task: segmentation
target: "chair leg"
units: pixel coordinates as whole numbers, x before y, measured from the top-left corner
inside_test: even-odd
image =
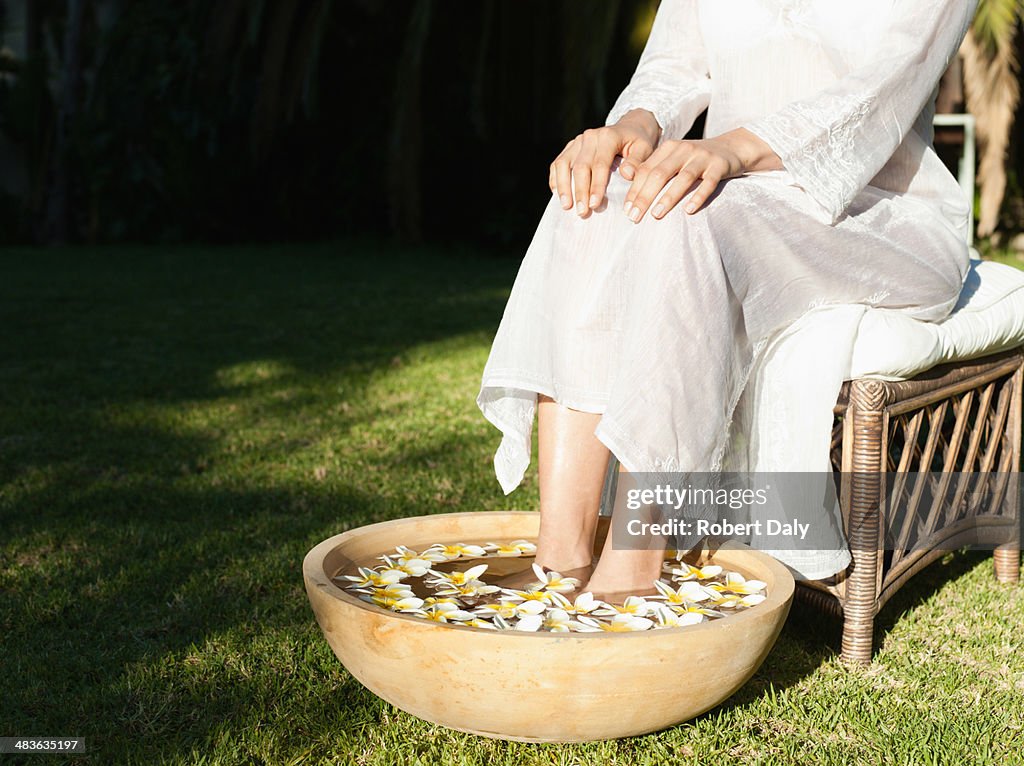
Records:
[[[994,552],[994,567],[996,579],[1003,583],[1017,583],[1020,579],[1020,573],[1021,557],[1019,543],[1015,542],[998,546]]]
[[[880,513],[883,442],[883,411],[889,391],[882,381],[858,378],[851,385],[848,416],[853,418],[852,470],[851,493],[847,535],[853,561],[847,577],[843,606],[844,618],[842,641],[842,659],[846,664],[867,665],[872,659],[874,619],[878,609],[878,584],[881,522]]]
[[[1020,488],[1019,473],[1021,457],[1022,429],[1024,391],[1024,359],[1020,366],[1015,372],[1013,378],[1013,397],[1010,415],[1007,424],[1007,435],[1012,451],[1013,469],[1011,477],[1010,499],[1016,511],[1014,517],[1020,519],[1016,515],[1020,513],[1019,494]],[[994,569],[996,580],[1005,583],[1016,583],[1020,581],[1020,567],[1021,563],[1019,525],[1016,530],[1015,538],[1000,545],[994,550]]]

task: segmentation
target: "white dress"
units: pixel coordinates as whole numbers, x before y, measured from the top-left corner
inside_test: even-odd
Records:
[[[968,201],[931,146],[936,87],[973,17],[977,0],[662,0],[637,69],[605,119],[610,126],[632,108],[649,109],[662,127],[662,140],[681,139],[706,108],[705,138],[742,126],[764,139],[782,159],[785,170],[752,173],[725,181],[697,214],[684,213],[685,198],[662,219],[628,220],[622,208],[630,183],[613,171],[605,204],[583,219],[551,197],[523,260],[483,372],[477,403],[485,417],[503,432],[493,465],[506,495],[517,487],[528,467],[538,392],[575,409],[602,414],[595,434],[630,472],[827,471],[832,412],[862,312],[871,306],[890,308],[930,322],[950,313],[968,272]],[[843,540],[828,550],[779,554],[799,575],[817,578],[842,570],[850,560]],[[829,315],[827,331],[814,319]]]

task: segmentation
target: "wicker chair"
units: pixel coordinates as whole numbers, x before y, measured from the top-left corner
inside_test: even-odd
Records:
[[[843,617],[842,658],[849,663],[868,664],[873,654],[874,619],[880,609],[908,579],[949,550],[988,538],[1015,539],[994,548],[995,575],[1002,582],[1018,582],[1020,565],[1016,495],[1021,453],[1022,387],[1024,380],[1024,346],[970,360],[941,364],[906,380],[892,382],[871,377],[844,381],[835,408],[831,455],[845,531],[853,560],[846,570],[824,580],[798,582],[797,598]],[[614,505],[617,461],[612,459],[601,503],[601,515],[609,515]]]
[[[995,576],[1002,582],[1018,582],[1020,566],[1016,493],[1020,462],[1024,347],[971,360],[942,364],[905,381],[891,382],[867,377],[844,382],[836,405],[832,444],[832,463],[839,477],[840,504],[853,561],[847,570],[825,580],[799,582],[797,597],[843,616],[842,654],[845,661],[868,664],[873,654],[873,619],[884,604],[911,577],[948,550],[996,535],[1016,541],[999,545],[994,552]],[[938,476],[937,486],[930,487],[930,504],[922,503],[922,483]],[[968,493],[968,477],[975,482]]]

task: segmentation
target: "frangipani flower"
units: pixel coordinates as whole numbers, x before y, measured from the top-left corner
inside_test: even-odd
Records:
[[[461,624],[468,626],[489,629],[496,629],[496,627],[493,623],[481,618],[474,618],[470,620],[462,622]]]
[[[609,621],[599,621],[589,616],[580,616],[576,622],[577,630],[581,632],[595,632],[599,631],[614,632],[631,632],[647,630],[653,627],[654,622],[648,618],[627,614],[617,614]]]
[[[543,628],[551,632],[570,632],[572,624],[569,614],[563,610],[555,608],[540,614],[528,615],[521,617],[515,626],[515,630],[526,631],[536,631]]]
[[[680,584],[678,589],[674,589],[669,585],[660,580],[656,580],[653,585],[659,591],[658,595],[651,595],[651,599],[665,599],[666,604],[677,605],[684,605],[688,602],[700,602],[708,599],[711,594],[695,580],[685,581]]]
[[[685,611],[681,614],[666,606],[662,605],[655,608],[655,612],[658,622],[658,627],[682,627],[703,622],[706,618],[704,614],[699,611]]]
[[[678,615],[695,614],[711,617],[723,617],[724,613],[705,607],[700,604],[691,602],[681,605],[662,605],[661,608],[666,608],[672,611]]]
[[[363,597],[371,602],[394,611],[405,612],[420,610],[424,605],[424,600],[414,596],[412,591],[403,592],[396,594],[390,594],[382,591],[367,597]]]
[[[571,577],[565,577],[556,571],[545,572],[543,568],[536,563],[532,563],[532,568],[538,579],[541,588],[547,591],[558,592],[569,592],[575,589],[579,584],[579,579]]]
[[[551,604],[555,607],[560,609],[570,614],[588,614],[604,606],[609,606],[595,597],[590,591],[579,594],[572,603],[564,596],[560,593],[556,592],[551,592]]]
[[[720,609],[732,609],[740,606],[744,607],[753,606],[764,601],[766,597],[761,594],[757,594],[741,595],[736,593],[726,592],[720,592],[715,595],[711,597],[711,603],[716,607]]]
[[[419,577],[424,575],[432,569],[432,562],[419,556],[416,552],[398,545],[398,555],[394,556],[383,555],[377,558],[382,560],[387,568],[397,569],[410,576]]]
[[[460,585],[448,584],[443,586],[436,591],[440,595],[448,595],[471,599],[486,595],[500,591],[499,586],[489,585],[480,580],[472,580]]]
[[[355,585],[349,586],[354,588],[381,587],[390,584],[396,583],[405,576],[402,572],[392,569],[385,570],[384,572],[379,572],[366,567],[358,567],[359,575],[343,575],[342,578],[352,581]]]
[[[446,623],[450,621],[469,621],[474,619],[474,615],[467,611],[459,609],[455,604],[437,603],[429,606],[424,609],[416,610],[414,613],[429,620],[437,622]]]
[[[459,543],[448,545],[438,543],[432,545],[421,554],[421,557],[431,561],[446,560],[451,560],[463,557],[478,557],[487,555],[484,547],[477,545],[468,545],[464,543]],[[440,555],[442,558],[435,558]]]
[[[522,555],[535,553],[536,545],[526,540],[515,540],[506,544],[489,543],[485,546],[489,553],[501,557],[517,557]]]
[[[759,580],[746,580],[740,573],[730,572],[727,575],[724,583],[713,583],[708,585],[708,587],[721,592],[728,592],[743,595],[755,594],[763,591],[766,587],[766,583]]]
[[[381,578],[385,578],[396,577],[400,580],[408,577],[413,574],[410,568],[402,568],[389,561],[375,570]],[[428,570],[422,570],[425,572]]]
[[[545,612],[546,606],[543,602],[533,600],[516,602],[504,602],[485,604],[474,609],[474,614],[484,617],[499,616],[507,620],[528,615],[536,615]]]
[[[709,580],[720,575],[722,571],[722,567],[717,565],[709,565],[702,567],[695,567],[684,562],[680,561],[675,563],[669,561],[663,566],[663,570],[671,574],[673,580],[680,582],[692,580]]]
[[[450,572],[435,570],[431,571],[431,581],[434,583],[443,582],[454,585],[462,585],[479,578],[488,568],[488,564],[481,564],[460,572],[456,571]]]
[[[514,603],[524,601],[536,601],[545,606],[551,605],[552,601],[553,593],[542,589],[521,590],[501,588],[501,593],[506,594],[501,597],[501,601],[508,601]]]
[[[645,598],[638,596],[628,596],[621,605],[607,603],[603,604],[601,608],[593,611],[593,615],[604,616],[611,616],[624,615],[640,617],[645,617],[647,614],[655,605],[647,602]]]
[[[456,606],[461,606],[460,600],[456,598],[448,596],[430,596],[424,599],[425,605],[430,606],[441,604],[450,604]]]

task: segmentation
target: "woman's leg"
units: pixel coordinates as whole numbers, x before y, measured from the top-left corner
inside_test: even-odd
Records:
[[[600,497],[610,454],[606,446],[594,436],[594,430],[602,415],[570,409],[541,394],[538,398],[538,462],[541,520],[537,548],[536,563],[562,573],[591,565],[599,511]]]
[[[538,463],[540,490],[541,521],[536,560],[538,564],[563,573],[591,566],[600,500],[610,454],[606,446],[593,435],[601,415],[574,410],[559,404],[549,397],[540,394],[538,398]],[[597,595],[612,598],[637,593],[654,593],[652,582],[659,577],[664,556],[664,546],[655,550],[615,550],[609,533],[595,570],[584,587]]]
[[[622,525],[633,519],[650,522],[662,520],[652,507],[646,506],[636,511],[630,511],[627,519],[616,518],[606,538],[596,567],[589,580],[584,586],[585,590],[593,592],[596,597],[607,601],[620,602],[628,595],[645,595],[657,593],[652,583],[660,578],[667,542],[664,537],[651,535],[636,539],[643,542],[646,547],[635,549],[612,547],[616,529],[621,531]],[[619,487],[620,493],[624,482],[630,478],[619,475]],[[628,511],[621,505],[614,513],[622,514]],[[619,466],[620,475],[627,473],[623,467]]]

